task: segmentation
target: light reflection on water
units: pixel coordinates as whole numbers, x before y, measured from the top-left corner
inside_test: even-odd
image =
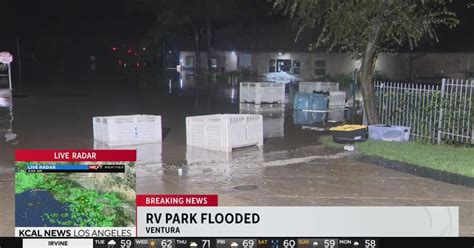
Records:
[[[4,142],[12,142],[16,140],[16,135],[13,131],[13,122],[14,118],[13,113],[13,104],[11,91],[3,88],[0,92],[0,136]]]

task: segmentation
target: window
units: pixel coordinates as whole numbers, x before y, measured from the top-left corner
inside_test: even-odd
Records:
[[[270,59],[269,62],[269,72],[275,72],[276,70],[276,60],[274,59]]]
[[[326,64],[324,60],[315,60],[314,73],[315,76],[318,77],[322,77],[326,75]]]
[[[189,66],[190,67],[194,66],[194,56],[186,56],[185,59],[185,66]]]
[[[300,60],[294,60],[293,63],[293,74],[299,75],[300,73]]]

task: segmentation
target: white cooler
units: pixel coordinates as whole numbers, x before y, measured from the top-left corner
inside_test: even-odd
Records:
[[[409,141],[410,135],[410,127],[390,125],[376,124],[378,125],[369,125],[368,130],[369,128],[369,139],[376,140],[391,141],[395,141],[404,142]]]

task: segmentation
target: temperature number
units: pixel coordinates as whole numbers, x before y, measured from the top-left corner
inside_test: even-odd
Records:
[[[172,240],[162,240],[161,243],[161,248],[172,248]]]
[[[120,243],[121,243],[120,246],[122,248],[130,248],[132,244],[132,241],[130,240],[121,240]]]
[[[334,240],[324,240],[324,248],[334,248],[336,245],[336,241]]]
[[[202,240],[203,244],[202,243],[202,248],[210,248],[210,240]]]
[[[376,246],[376,241],[374,240],[365,240],[365,248],[375,248]]]
[[[283,246],[286,248],[293,248],[297,245],[296,244],[295,240],[284,240],[283,242]]]
[[[244,248],[253,248],[254,244],[255,244],[254,241],[255,240],[243,240],[242,244]]]

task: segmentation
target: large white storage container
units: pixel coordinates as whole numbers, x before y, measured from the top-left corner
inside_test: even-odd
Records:
[[[256,82],[255,82],[241,82],[240,85],[240,99],[239,97],[241,103],[250,102],[257,104],[266,103],[284,103],[285,99],[285,84],[281,83]]]
[[[188,146],[195,146],[213,150],[230,151],[234,148],[249,146],[253,145],[262,146],[263,144],[263,119],[262,115],[230,114],[219,114],[215,115],[210,115],[186,117],[186,142]]]
[[[369,125],[368,127],[369,135],[369,139],[377,140],[392,141],[403,141],[401,142],[409,141],[410,135],[410,127],[400,126],[388,125],[379,124],[375,125]]]
[[[339,83],[335,82],[299,82],[299,92],[313,93],[314,92],[324,92],[339,91]]]
[[[93,117],[93,130],[94,140],[96,140],[111,146],[136,144],[145,143],[162,142],[162,133],[161,116],[153,115],[127,115],[124,116]]]
[[[110,146],[98,141],[94,141],[94,149],[99,149],[116,150],[114,149],[123,150],[121,149],[130,150],[136,150],[137,155],[137,159],[136,163],[137,165],[150,164],[157,164],[162,162],[162,143],[160,142],[149,143],[129,145]]]
[[[330,92],[329,93],[328,99],[329,108],[344,108],[345,106],[346,91],[332,91]]]

